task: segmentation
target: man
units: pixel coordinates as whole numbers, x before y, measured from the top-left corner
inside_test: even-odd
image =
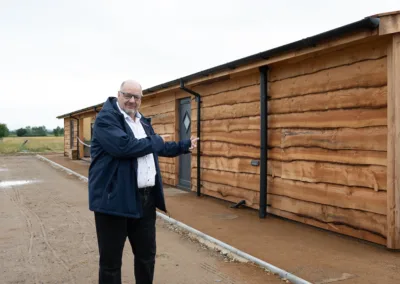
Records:
[[[154,131],[149,120],[140,114],[139,110],[143,94],[140,84],[133,80],[129,80],[122,83],[117,98],[109,97],[97,117],[94,125],[91,152],[92,161],[89,170],[89,209],[94,212],[100,258],[99,265],[99,282],[108,284],[121,283],[121,272],[123,249],[127,236],[131,244],[134,256],[134,271],[137,284],[149,284],[153,282],[156,248],[155,226],[156,218],[156,208],[166,212],[162,183],[158,160],[158,156],[175,157],[189,152],[196,147],[197,137],[178,142],[165,142],[164,137],[157,135]]]

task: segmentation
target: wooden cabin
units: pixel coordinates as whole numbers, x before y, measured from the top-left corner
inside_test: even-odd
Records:
[[[336,29],[218,66],[144,90],[141,112],[152,119],[153,126],[158,134],[171,134],[175,140],[200,134],[200,156],[196,153],[176,158],[159,158],[164,183],[236,203],[241,202],[247,206],[259,210],[262,218],[268,213],[339,233],[384,245],[392,249],[400,249],[400,11],[372,16]],[[77,139],[84,140],[84,126],[93,123],[102,103],[63,115],[65,132],[65,155],[73,159],[84,157],[84,147]],[[200,98],[200,108],[196,97]],[[85,119],[91,122],[84,124]]]

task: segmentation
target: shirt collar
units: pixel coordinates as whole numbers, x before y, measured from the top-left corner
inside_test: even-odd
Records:
[[[120,108],[118,101],[116,103],[119,110],[124,116],[125,119],[131,119],[132,121],[132,118],[124,111]],[[142,116],[141,115],[139,112],[136,112],[135,116],[140,120]]]

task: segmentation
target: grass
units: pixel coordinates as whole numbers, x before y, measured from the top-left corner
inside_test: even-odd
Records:
[[[64,136],[57,137],[51,136],[53,137],[6,137],[0,140],[0,154],[9,154],[21,152],[38,152],[42,153],[47,152],[58,152],[62,153],[64,149]],[[25,144],[23,143],[28,140]]]

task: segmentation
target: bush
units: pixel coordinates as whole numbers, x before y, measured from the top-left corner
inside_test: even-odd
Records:
[[[64,134],[64,129],[59,127],[59,125],[57,128],[53,129],[53,132],[54,136],[63,136]]]
[[[6,124],[0,123],[0,139],[4,137],[7,137],[9,134],[9,130]]]
[[[25,136],[27,134],[27,130],[25,128],[21,128],[16,131],[16,135],[19,137]]]

